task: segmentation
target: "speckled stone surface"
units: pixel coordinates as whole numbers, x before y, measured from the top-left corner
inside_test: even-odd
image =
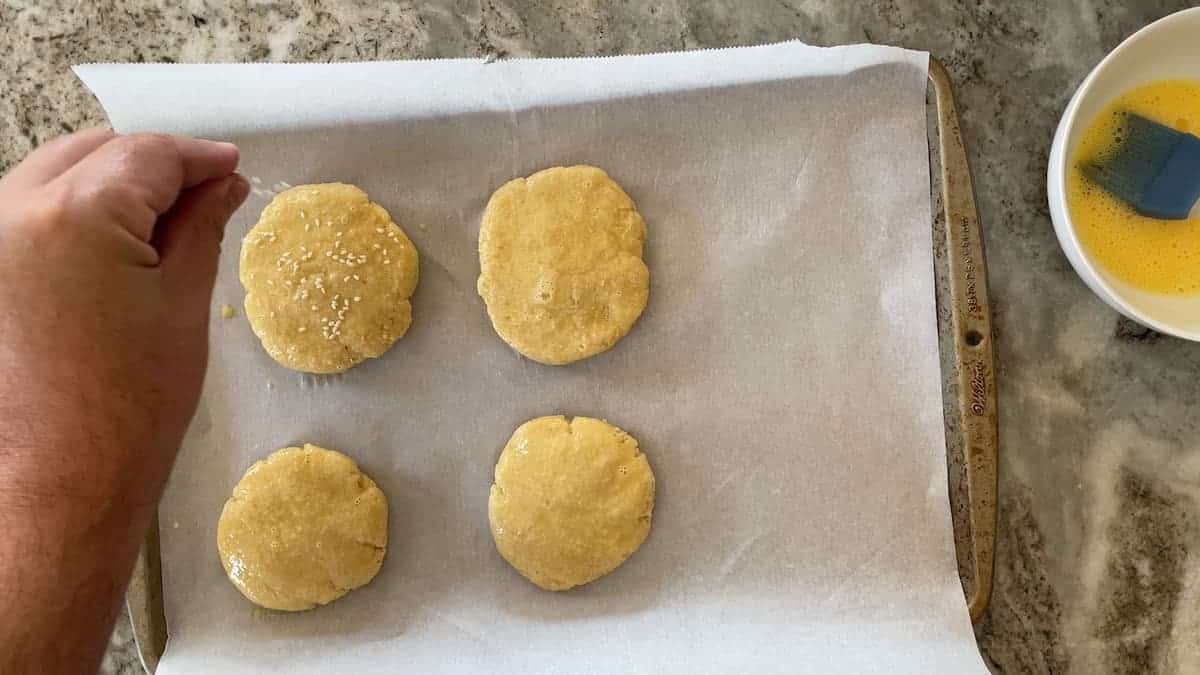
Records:
[[[68,71],[69,64],[92,61],[316,61],[461,56],[595,55],[752,44],[795,38],[818,44],[872,41],[929,50],[949,67],[957,89],[986,235],[997,331],[1002,469],[996,588],[990,611],[976,630],[981,652],[996,673],[1200,673],[1200,539],[1200,345],[1162,337],[1116,317],[1078,281],[1055,242],[1045,203],[1044,170],[1054,125],[1072,90],[1103,55],[1139,26],[1190,4],[1182,1],[1033,0],[867,0],[854,2],[727,0],[604,1],[600,0],[454,0],[384,3],[362,2],[149,3],[0,0],[0,170],[49,137],[103,121],[96,103]],[[127,626],[120,624],[102,672],[129,675],[140,672]]]

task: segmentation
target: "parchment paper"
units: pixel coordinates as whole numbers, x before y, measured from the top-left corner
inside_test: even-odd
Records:
[[[604,59],[418,62],[324,65],[93,65],[76,71],[98,96],[118,131],[154,130],[236,139],[258,190],[230,223],[215,294],[211,360],[204,397],[161,507],[164,584],[170,639],[160,673],[985,673],[971,631],[952,551],[935,319],[925,110],[926,54],[868,46],[822,49],[787,43],[754,48]],[[547,367],[521,359],[495,336],[475,291],[477,222],[488,197],[503,182],[545,167],[575,163],[603,166],[631,194],[648,225],[649,307],[631,333],[608,353],[567,367]],[[420,249],[421,274],[411,332],[382,358],[337,377],[304,376],[281,369],[261,350],[242,313],[236,250],[275,186],[322,181],[355,182],[388,209]],[[561,595],[538,590],[513,572],[494,551],[485,506],[494,462],[511,431],[528,418],[557,413],[604,417],[638,437],[658,479],[658,499],[650,538],[621,569],[590,585]],[[254,610],[225,579],[215,549],[215,524],[224,501],[246,466],[277,448],[308,440],[353,455],[390,497],[390,547],[375,582],[324,608],[295,615]],[[236,319],[221,319],[222,304],[238,307]]]

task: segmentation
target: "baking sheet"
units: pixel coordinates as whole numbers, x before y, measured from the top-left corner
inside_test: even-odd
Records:
[[[763,47],[638,57],[503,62],[453,61],[291,66],[88,66],[78,69],[120,131],[151,130],[236,138],[243,149],[243,170],[260,188],[230,225],[213,305],[241,305],[235,248],[276,185],[335,180],[358,183],[393,214],[421,251],[422,273],[412,331],[383,358],[331,379],[282,371],[262,352],[243,318],[213,320],[213,353],[205,395],[161,508],[165,602],[171,638],[159,672],[427,672],[831,672],[983,672],[956,574],[948,509],[930,241],[924,54],[874,47],[819,49],[788,43]],[[647,221],[652,300],[638,326],[613,351],[571,366],[552,368],[521,360],[494,336],[475,292],[477,218],[493,188],[545,166],[578,162],[601,165],[627,188]],[[627,564],[603,580],[566,594],[540,592],[511,571],[494,551],[486,525],[486,498],[493,461],[513,428],[528,418],[553,412],[605,417],[638,437],[658,477],[659,495],[651,537]],[[224,579],[215,554],[215,520],[233,484],[250,462],[281,446],[306,441],[326,444],[354,455],[391,498],[390,548],[383,570],[372,584],[325,608],[295,616],[253,610]]]

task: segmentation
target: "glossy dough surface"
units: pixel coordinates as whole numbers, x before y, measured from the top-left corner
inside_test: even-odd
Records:
[[[495,330],[504,341],[526,357],[548,365],[562,365],[606,351],[627,334],[648,303],[649,273],[642,257],[646,228],[631,199],[604,171],[591,166],[554,167],[506,183],[493,194],[482,217],[479,242],[481,272],[477,286]]]
[[[522,575],[541,588],[558,591],[588,583],[614,570],[639,548],[649,532],[655,492],[655,478],[635,439],[620,429],[594,418],[553,416],[534,419],[517,428],[497,461],[488,507],[490,526],[498,552]]]
[[[369,201],[367,194],[353,185],[333,183],[297,186],[277,195],[262,213],[259,221],[243,240],[240,261],[240,280],[246,291],[245,310],[253,330],[271,357],[289,369],[312,373],[339,373],[366,359],[379,357],[408,331],[412,318],[411,298],[418,281],[418,254],[412,243],[383,208]]]
[[[387,500],[376,484],[359,470],[354,461],[342,453],[307,444],[302,447],[287,447],[252,465],[234,489],[219,518],[217,536],[219,556],[228,577],[247,599],[270,610],[300,611],[326,604],[369,582],[380,569],[387,545]]]

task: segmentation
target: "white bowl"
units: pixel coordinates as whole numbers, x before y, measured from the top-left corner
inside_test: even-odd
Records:
[[[1078,274],[1096,294],[1112,307],[1129,318],[1158,331],[1194,341],[1200,341],[1200,297],[1168,296],[1141,291],[1114,277],[1093,261],[1080,245],[1064,198],[1068,164],[1086,127],[1105,106],[1125,91],[1149,81],[1180,77],[1200,78],[1200,7],[1172,14],[1145,27],[1125,40],[1094,68],[1075,93],[1060,120],[1050,152],[1047,180],[1050,213],[1060,245]]]

